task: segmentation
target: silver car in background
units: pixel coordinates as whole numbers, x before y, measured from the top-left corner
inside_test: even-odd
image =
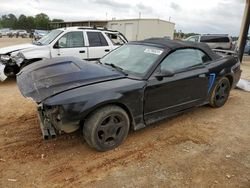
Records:
[[[197,35],[191,36],[184,40],[188,41],[197,42],[202,42],[208,44],[208,46],[212,49],[216,49],[231,50],[232,48],[232,38],[226,34],[208,34],[204,35]]]

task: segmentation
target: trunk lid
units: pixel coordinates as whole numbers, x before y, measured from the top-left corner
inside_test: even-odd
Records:
[[[118,71],[109,67],[99,64],[89,62],[73,57],[60,57],[36,62],[25,67],[18,73],[17,78],[17,83],[18,87],[24,97],[31,98],[38,103],[51,96],[55,95],[64,91],[83,86],[109,80],[122,78],[126,76]]]

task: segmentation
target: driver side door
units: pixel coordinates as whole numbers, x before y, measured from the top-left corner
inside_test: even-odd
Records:
[[[209,80],[208,75],[208,70],[206,64],[205,59],[210,57],[202,57],[204,56],[208,56],[199,50],[193,49],[182,49],[174,52],[167,56],[162,62],[156,70],[151,76],[148,81],[147,85],[144,92],[144,119],[146,124],[150,124],[175,114],[186,109],[196,106],[204,102],[206,99],[208,91],[208,84]],[[167,70],[175,73],[168,77],[162,77],[162,79],[157,78],[155,75],[159,75],[163,70]]]
[[[81,59],[87,59],[88,57],[88,53],[87,48],[85,44],[84,35],[83,31],[73,31],[65,34],[57,41],[51,50],[51,53],[52,57],[61,57],[70,56],[77,57]]]

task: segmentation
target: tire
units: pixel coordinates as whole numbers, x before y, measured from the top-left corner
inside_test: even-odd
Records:
[[[111,150],[115,148],[121,144],[126,138],[129,131],[130,123],[128,115],[123,109],[117,106],[111,105],[96,110],[88,117],[84,124],[83,129],[83,135],[87,143],[92,147],[99,151],[106,151]]]
[[[228,99],[230,92],[231,87],[228,78],[224,77],[222,77],[214,87],[209,98],[209,103],[211,107],[217,108],[221,107],[225,104]]]

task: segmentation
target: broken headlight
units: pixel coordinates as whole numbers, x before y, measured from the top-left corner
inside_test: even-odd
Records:
[[[20,52],[15,55],[12,54],[11,58],[13,63],[14,61],[19,67],[21,65],[25,58],[24,57],[22,53]]]
[[[10,60],[10,56],[8,55],[2,55],[1,54],[0,59],[3,64],[5,64]]]

